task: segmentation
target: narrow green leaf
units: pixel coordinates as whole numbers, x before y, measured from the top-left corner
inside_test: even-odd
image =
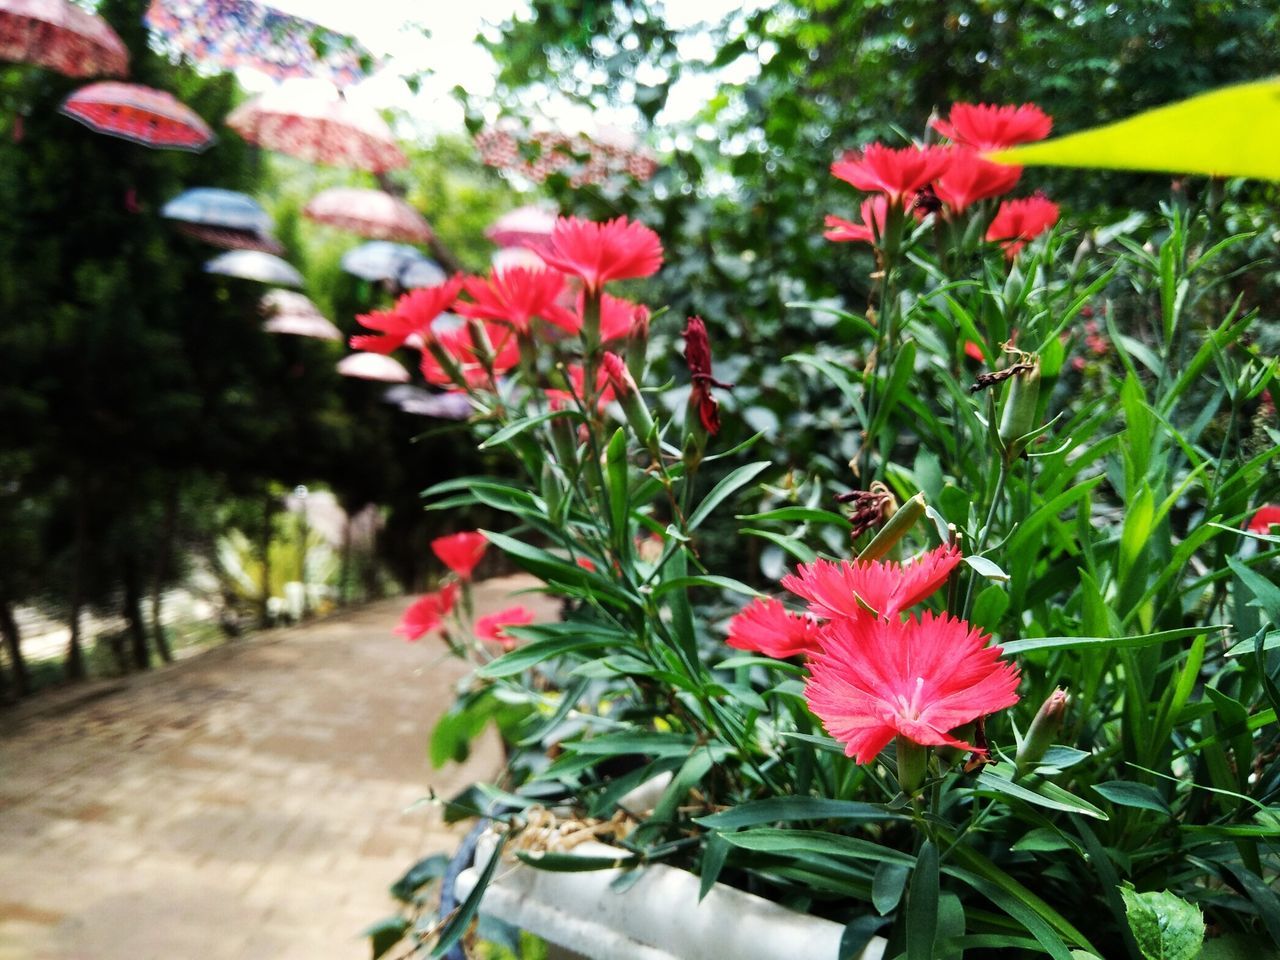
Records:
[[[772,461],[759,461],[737,468],[722,479],[708,494],[690,516],[686,525],[686,530],[691,532],[699,526],[718,506],[739,489],[754,480],[759,474],[772,465]]]
[[[1202,635],[1207,633],[1229,629],[1230,625],[1207,625],[1201,627],[1181,628],[1134,636],[1117,638],[1099,637],[1045,637],[1011,641],[1001,644],[1005,655],[1015,655],[1043,649],[1069,649],[1102,648],[1128,649],[1139,648]]]
[[[907,879],[911,874],[911,870],[904,865],[885,862],[877,866],[872,885],[872,904],[879,914],[883,916],[894,910],[898,905],[905,889]]]
[[[441,930],[436,943],[429,956],[431,960],[440,960],[466,932],[479,909],[484,894],[501,859],[501,853],[509,834],[503,833],[499,837],[489,861],[485,866],[471,892],[463,903],[448,920]]]
[[[1169,816],[1171,812],[1167,803],[1161,795],[1150,785],[1127,781],[1114,780],[1092,785],[1095,791],[1112,803],[1121,806],[1149,810]]]
[[[1092,804],[1074,796],[1056,785],[1046,781],[1035,782],[1034,789],[1013,782],[1006,776],[987,768],[980,773],[977,782],[978,788],[1023,801],[1035,805],[1065,812],[1081,814],[1103,820],[1109,819],[1104,812]]]
[[[635,864],[637,859],[633,854],[623,852],[617,857],[579,855],[570,853],[516,851],[516,856],[523,862],[534,868],[551,872],[589,872],[608,869],[626,868]]]
[[[762,828],[721,835],[732,845],[745,849],[785,856],[802,852],[816,853],[842,859],[848,858],[876,862],[888,861],[913,866],[916,858],[899,851],[870,841],[817,831],[791,830]]]
[[[906,816],[890,811],[882,805],[823,798],[794,796],[773,798],[751,801],[711,815],[695,818],[695,822],[714,830],[731,830],[765,823],[828,820],[873,821],[902,820]]]
[[[500,446],[539,424],[560,416],[581,417],[576,411],[568,409],[563,411],[545,412],[518,420],[497,431],[480,444],[480,449],[487,450]]]
[[[918,855],[915,867],[911,870],[911,881],[906,910],[906,950],[907,960],[937,960],[935,947],[938,919],[939,893],[939,861],[937,848],[931,840],[925,840]]]

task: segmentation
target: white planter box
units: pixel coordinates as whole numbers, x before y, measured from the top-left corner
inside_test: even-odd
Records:
[[[772,902],[719,883],[699,902],[699,878],[686,871],[660,864],[642,866],[643,876],[620,893],[609,886],[624,870],[616,869],[582,872],[542,871],[515,861],[499,864],[482,903],[480,912],[540,936],[553,945],[594,960],[837,960],[843,926],[835,922],[790,911]],[[495,850],[496,837],[486,834],[477,847],[476,865],[459,876],[456,889],[460,901],[470,893]],[[574,847],[572,852],[586,856],[629,856],[624,850],[589,841]],[[882,960],[887,941],[877,936],[863,952],[858,960]]]

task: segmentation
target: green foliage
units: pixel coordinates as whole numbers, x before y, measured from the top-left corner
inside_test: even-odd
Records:
[[[1193,905],[1165,891],[1139,893],[1130,885],[1123,885],[1120,890],[1125,904],[1128,921],[1145,960],[1196,960],[1201,954],[1204,939],[1205,927],[1200,911]]]

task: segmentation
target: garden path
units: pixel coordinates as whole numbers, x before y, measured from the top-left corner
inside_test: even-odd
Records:
[[[369,956],[361,929],[393,911],[387,888],[417,857],[450,849],[458,838],[431,805],[410,809],[431,787],[446,795],[491,772],[498,759],[496,739],[487,738],[466,764],[434,772],[424,757],[429,728],[451,701],[453,683],[465,670],[436,640],[411,645],[390,634],[406,602],[392,599],[310,624],[225,645],[157,672],[40,700],[0,717],[0,960],[355,960]],[[522,578],[502,578],[476,587],[477,615],[501,608],[512,590],[531,585]],[[539,596],[519,601],[550,618],[554,608]]]

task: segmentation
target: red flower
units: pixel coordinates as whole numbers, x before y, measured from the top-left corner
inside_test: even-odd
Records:
[[[565,277],[554,271],[512,267],[501,271],[495,270],[488,279],[473,276],[464,279],[464,289],[475,302],[459,302],[455,309],[460,315],[508,324],[521,334],[529,333],[533,319],[539,318],[561,326],[571,322],[571,314],[557,303],[564,289]]]
[[[612,352],[606,351],[603,355],[601,362],[601,367],[605,374],[612,390],[618,398],[637,393],[638,388],[624,360],[618,355]]]
[[[415,334],[426,336],[430,331],[432,321],[456,302],[463,280],[456,275],[440,285],[416,289],[400,297],[391,311],[382,311],[356,316],[357,321],[364,327],[380,332],[381,336],[357,335],[349,339],[352,349],[388,354],[401,347],[407,339]]]
[[[1029,241],[1042,233],[1059,219],[1059,206],[1040,194],[1028,198],[1002,202],[986,233],[986,241],[999,241],[1010,259]]]
[[[481,560],[489,543],[479,531],[468,531],[440,537],[432,541],[431,548],[438,558],[451,570],[462,579],[469,579],[475,567]]]
[[[520,626],[532,623],[534,617],[533,613],[521,605],[517,605],[480,618],[476,621],[474,631],[477,638],[501,644],[504,649],[509,650],[515,646],[514,639],[506,635],[505,628],[511,626]]]
[[[441,347],[460,368],[467,385],[476,388],[490,387],[489,376],[479,358],[480,354],[468,326],[460,326],[443,332],[428,331],[424,338],[429,338]],[[513,368],[519,361],[519,344],[512,327],[496,322],[484,322],[482,327],[494,352],[492,364],[495,374],[502,374]],[[421,373],[430,384],[451,385],[454,381],[424,343],[421,362]]]
[[[805,698],[830,735],[846,745],[846,754],[860,764],[869,763],[897,735],[922,745],[947,745],[973,751],[986,752],[950,735],[949,731],[1016,703],[1019,672],[1014,664],[1000,660],[1001,647],[986,645],[990,637],[963,620],[926,613],[919,619],[844,618],[831,624],[824,633],[821,652],[809,659],[811,674],[805,689]]]
[[[966,340],[964,348],[964,352],[967,357],[977,362],[984,362],[986,358],[982,346],[976,342],[971,340]]]
[[[647,330],[649,312],[647,307],[606,293],[601,296],[600,311],[600,337],[602,344],[628,336],[634,325],[640,324]],[[576,312],[565,311],[561,319],[551,320],[571,335],[580,333],[584,321],[585,293],[578,296]]]
[[[1269,534],[1271,525],[1280,525],[1280,505],[1268,504],[1258,509],[1246,526],[1247,531]]]
[[[851,151],[831,166],[832,174],[861,190],[884,193],[891,203],[899,203],[904,196],[913,193],[931,182],[945,169],[950,158],[948,152],[942,147],[923,148],[912,146],[900,149],[890,148],[880,143],[872,143],[861,152]]]
[[[394,634],[401,635],[410,641],[415,641],[442,624],[444,616],[452,609],[458,588],[457,582],[451,582],[435,592],[422,596],[407,608],[398,626],[392,630]]]
[[[960,551],[953,545],[939,547],[907,564],[873,561],[849,561],[833,562],[819,559],[808,565],[799,566],[795,574],[784,577],[780,583],[788,591],[808,601],[809,612],[823,618],[862,617],[868,609],[887,619],[895,619],[898,613],[924,600],[941,586],[961,559]]]
[[[1020,106],[956,103],[952,105],[948,120],[937,119],[931,124],[939,133],[955,142],[981,152],[989,152],[1022,143],[1044,139],[1052,130],[1052,119],[1037,106],[1029,103]]]
[[[698,317],[690,317],[682,334],[685,339],[685,359],[692,378],[691,406],[696,406],[703,429],[710,435],[718,433],[720,425],[717,401],[710,391],[712,385],[728,390],[732,385],[717,381],[712,375],[712,363],[707,330],[704,321]]]
[[[824,222],[827,229],[824,234],[825,239],[837,242],[863,242],[874,244],[883,233],[888,207],[888,201],[882,194],[866,198],[860,206],[861,224],[845,220],[835,216],[828,215]]]
[[[572,217],[558,219],[545,249],[538,251],[548,265],[567,274],[581,278],[589,292],[598,292],[605,283],[613,280],[647,277],[657,272],[663,262],[663,249],[656,233],[645,225],[620,217],[602,224]]]
[[[736,649],[758,652],[774,658],[783,659],[802,654],[809,655],[818,651],[820,626],[816,619],[807,614],[788,611],[778,599],[755,599],[730,621],[727,644]]]
[[[983,159],[973,150],[962,147],[952,148],[952,159],[948,166],[933,183],[934,192],[952,213],[959,213],[977,201],[1005,194],[1015,186],[1020,178],[1022,168],[993,163]]]

